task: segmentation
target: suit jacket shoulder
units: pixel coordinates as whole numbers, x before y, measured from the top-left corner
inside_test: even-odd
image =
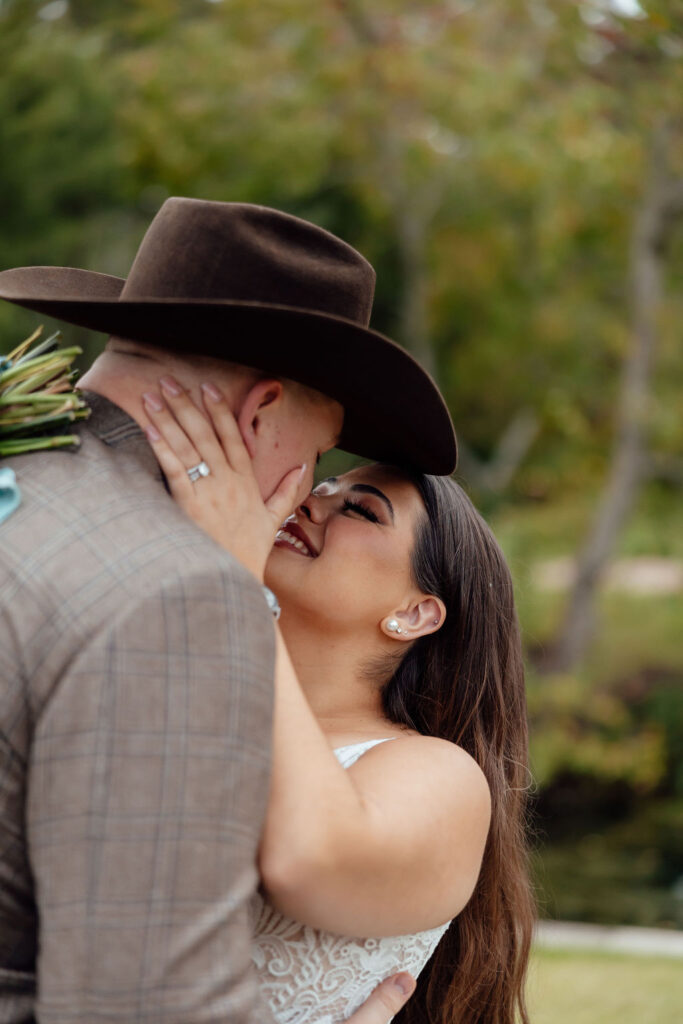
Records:
[[[237,588],[243,605],[262,628],[270,629],[270,618],[257,582],[232,556],[219,548],[181,512],[166,490],[142,434],[126,446],[109,446],[85,429],[81,448],[75,452],[34,453],[12,461],[22,493],[22,505],[0,528],[0,679],[20,669],[36,701],[46,694],[45,670],[53,678],[84,642],[124,608],[160,587],[168,578],[187,578],[206,573]]]

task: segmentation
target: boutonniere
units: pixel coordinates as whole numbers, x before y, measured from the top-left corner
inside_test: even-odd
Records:
[[[42,342],[38,341],[42,331],[41,327],[6,357],[0,356],[0,457],[8,457],[33,451],[79,445],[80,441],[77,434],[68,432],[74,422],[87,417],[90,412],[83,398],[74,386],[72,363],[83,350],[76,346],[59,349],[61,334],[57,332]]]

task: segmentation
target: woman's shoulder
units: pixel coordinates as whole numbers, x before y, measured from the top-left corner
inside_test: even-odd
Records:
[[[364,763],[364,770],[371,771],[375,765],[383,771],[393,768],[402,772],[410,771],[414,776],[423,776],[426,783],[435,783],[446,786],[456,793],[466,786],[471,799],[479,797],[478,801],[488,805],[490,795],[489,786],[483,771],[475,759],[460,745],[442,738],[424,735],[414,730],[404,729],[379,729],[374,737],[365,737],[348,740],[342,744],[335,743],[335,749],[368,745],[367,749],[357,763],[358,768]]]
[[[452,741],[438,737],[424,735],[415,731],[411,730],[394,734],[391,738],[395,740],[394,755],[404,757],[408,756],[443,766],[449,770],[455,769],[475,775],[479,775],[485,780],[484,774],[474,757],[467,752],[463,747]]]

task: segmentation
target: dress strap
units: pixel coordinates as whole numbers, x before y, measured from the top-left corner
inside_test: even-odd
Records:
[[[334,749],[335,754],[342,767],[347,768],[353,764],[364,754],[373,747],[379,744],[390,741],[397,737],[385,737],[385,738],[363,741],[339,747]]]

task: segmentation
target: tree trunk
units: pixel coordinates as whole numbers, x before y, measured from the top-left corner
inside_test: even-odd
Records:
[[[416,209],[406,206],[395,212],[395,223],[401,272],[401,289],[398,312],[399,340],[432,376],[436,378],[436,366],[433,346],[430,334],[426,253],[431,217],[423,218]]]
[[[447,178],[441,174],[432,175],[417,187],[408,179],[407,170],[410,134],[409,126],[422,122],[424,115],[419,103],[405,96],[402,100],[392,98],[391,109],[378,125],[375,138],[378,178],[382,183],[395,235],[400,272],[400,293],[397,313],[399,341],[436,380],[436,362],[433,343],[430,335],[427,255],[431,230],[443,196]],[[358,0],[335,0],[336,5],[361,47],[370,51],[385,44],[389,38],[379,21],[373,18],[369,7]],[[367,90],[380,95],[386,93],[386,85],[375,64],[367,65]]]
[[[529,408],[521,408],[512,418],[499,437],[492,456],[486,461],[478,458],[462,438],[459,442],[459,475],[479,491],[494,495],[502,494],[510,484],[539,433],[540,425],[537,415]]]
[[[623,368],[616,430],[608,476],[588,538],[577,559],[576,573],[565,616],[553,645],[540,666],[546,671],[567,671],[583,658],[595,630],[597,588],[610,559],[619,534],[633,506],[646,471],[645,440],[649,407],[652,363],[657,334],[657,320],[661,297],[664,254],[675,217],[682,211],[681,182],[671,183],[667,173],[667,131],[661,127],[655,134],[652,146],[650,180],[633,225],[630,256],[630,279],[632,294],[632,317],[631,340]]]

